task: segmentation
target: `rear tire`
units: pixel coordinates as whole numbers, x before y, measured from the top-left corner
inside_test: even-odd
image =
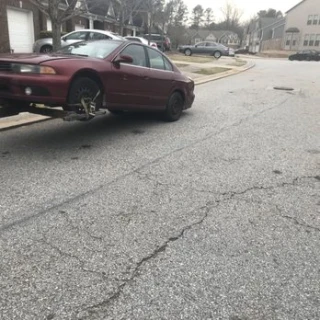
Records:
[[[213,53],[213,56],[217,59],[219,59],[221,56],[222,55],[220,51],[217,51]]]
[[[166,112],[165,110],[164,116],[165,120],[169,122],[173,122],[178,120],[181,116],[183,110],[184,104],[184,100],[182,96],[179,92],[174,92],[170,97],[167,103]]]

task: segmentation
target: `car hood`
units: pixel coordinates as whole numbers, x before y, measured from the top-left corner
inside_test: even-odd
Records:
[[[39,64],[44,63],[49,61],[67,59],[84,59],[85,57],[71,55],[73,56],[71,56],[56,54],[47,54],[49,55],[43,54],[8,54],[6,55],[0,55],[0,61],[3,61],[13,63],[13,62],[17,63],[32,64]]]

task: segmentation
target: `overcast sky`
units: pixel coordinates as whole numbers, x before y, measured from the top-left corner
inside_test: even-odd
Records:
[[[270,0],[266,1],[256,0],[228,0],[230,2],[243,11],[243,15],[242,19],[248,19],[252,17],[260,10],[264,10],[269,8],[273,8],[281,11],[284,13],[302,0]],[[183,0],[188,7],[190,13],[195,6],[199,4],[205,9],[209,7],[213,9],[216,23],[221,17],[221,8],[223,7],[227,0],[187,0]]]

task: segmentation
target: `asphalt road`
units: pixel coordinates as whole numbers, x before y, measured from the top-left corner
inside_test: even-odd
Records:
[[[88,123],[64,123],[60,119],[0,132],[0,320],[70,319],[95,320],[123,319],[284,320],[320,320],[320,314],[320,169],[320,116],[319,63],[256,59],[256,68],[241,74],[197,87],[194,107],[185,113],[178,123],[163,123],[153,115],[104,116]],[[274,90],[273,86],[291,86],[295,91]]]

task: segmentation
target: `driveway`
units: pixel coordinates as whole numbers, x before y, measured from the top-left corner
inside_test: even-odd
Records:
[[[192,319],[233,320],[320,319],[320,246],[319,191],[320,172],[319,107],[320,103],[318,63],[257,59],[255,68],[235,76],[196,87],[196,102],[177,123],[163,123],[153,115],[105,116],[86,123],[66,123],[54,120],[2,132],[0,138],[0,253],[0,320],[69,319]],[[275,86],[293,87],[293,91],[273,90]]]

